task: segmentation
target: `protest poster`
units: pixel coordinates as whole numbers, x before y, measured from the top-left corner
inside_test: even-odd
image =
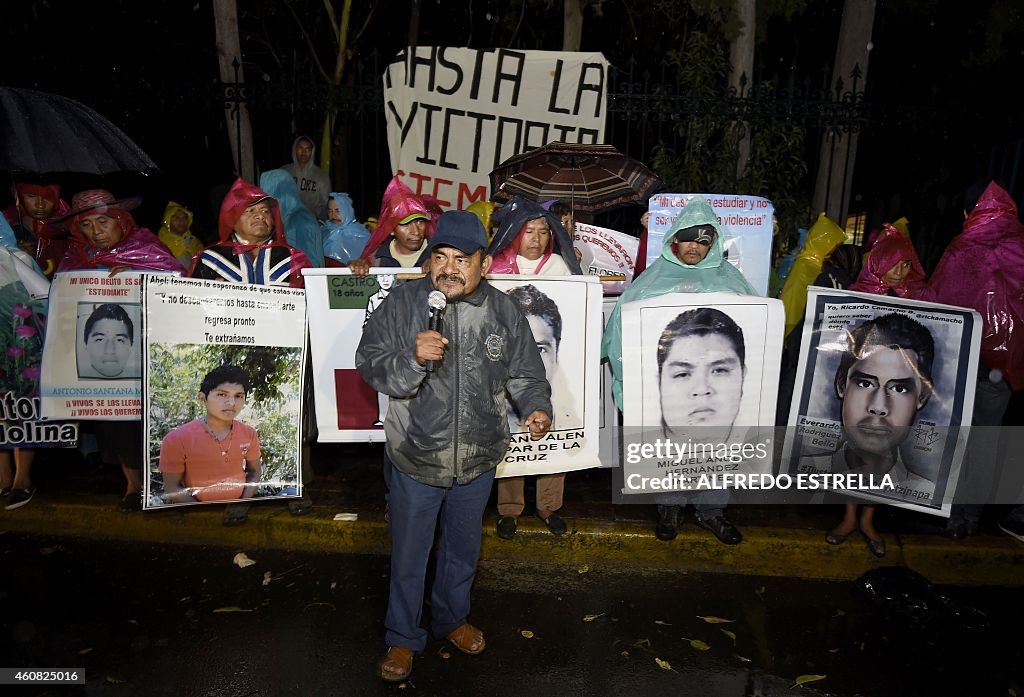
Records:
[[[602,281],[604,295],[619,295],[626,289],[633,279],[639,245],[639,238],[612,230],[583,223],[575,222],[573,235],[574,247],[581,252],[580,264],[584,273],[595,276],[605,276],[622,275],[626,278],[621,281]]]
[[[23,268],[28,266],[24,261],[6,248],[0,248],[0,377],[0,449],[8,450],[15,448],[73,447],[78,443],[78,422],[54,422],[41,420],[38,392],[42,361],[42,345],[48,287],[45,277],[30,269],[26,274]]]
[[[507,158],[555,141],[594,144],[604,143],[609,64],[600,53],[531,51],[418,46],[400,51],[382,75],[391,167],[415,193],[433,195],[443,208],[465,209],[471,202],[489,200],[489,173]]]
[[[303,269],[309,313],[310,346],[315,390],[315,407],[319,442],[384,442],[383,424],[387,411],[387,396],[376,392],[363,378],[355,366],[355,356],[365,323],[396,283],[395,269],[371,269],[367,276],[353,276],[348,269]],[[412,269],[409,278],[418,276],[417,270]]]
[[[491,284],[511,297],[520,305],[529,322],[542,357],[552,393],[553,420],[551,429],[543,439],[532,441],[512,405],[508,405],[511,440],[508,450],[498,466],[496,477],[503,477],[557,473],[599,466],[600,378],[600,347],[602,327],[602,293],[599,279],[587,276],[547,276],[497,275],[488,277]]]
[[[103,420],[139,420],[141,416],[142,341],[141,337],[140,272],[127,271],[112,275],[107,271],[74,271],[55,274],[51,284],[40,388],[42,417],[49,419]]]
[[[774,426],[785,313],[780,300],[723,293],[689,294],[675,293],[622,305],[623,422],[623,494],[633,495],[729,488],[723,476],[771,474],[773,447],[770,429]]]
[[[146,273],[142,283],[145,405],[143,422],[146,449],[143,504],[144,510],[245,499],[252,502],[301,496],[301,429],[306,337],[306,304],[304,291],[287,287],[231,283]]]
[[[782,469],[791,474],[856,474],[864,486],[844,492],[865,500],[891,504],[948,518],[957,485],[973,411],[975,383],[982,325],[978,314],[972,310],[894,297],[811,287],[808,296],[801,350],[783,454]]]
[[[740,270],[759,295],[767,295],[769,278],[774,218],[773,202],[761,197],[730,194],[680,194],[664,193],[652,196],[649,200],[650,215],[648,224],[647,267],[660,256],[665,236],[684,207],[695,195],[701,195],[710,203],[718,218],[718,224],[724,235],[723,243],[726,259]]]

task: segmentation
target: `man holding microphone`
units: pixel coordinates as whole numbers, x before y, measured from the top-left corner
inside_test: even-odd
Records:
[[[493,259],[485,253],[486,235],[478,217],[467,211],[453,211],[442,214],[429,246],[428,274],[394,289],[365,325],[355,364],[369,385],[391,397],[385,424],[386,456],[393,465],[390,505],[392,564],[385,639],[389,649],[377,664],[378,676],[391,683],[408,679],[414,654],[425,649],[428,633],[420,626],[426,570],[439,514],[442,524],[432,595],[431,633],[446,638],[463,653],[478,654],[486,647],[482,631],[468,623],[470,596],[480,549],[483,514],[497,467],[509,444],[509,434],[504,397],[507,391],[534,440],[542,439],[551,426],[550,389],[531,328],[516,303],[483,280]],[[438,311],[438,295],[428,305],[428,295],[440,291],[447,306]]]

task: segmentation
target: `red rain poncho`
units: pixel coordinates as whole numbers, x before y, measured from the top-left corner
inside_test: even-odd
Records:
[[[930,284],[939,302],[972,308],[981,314],[984,325],[982,339],[981,360],[988,368],[1000,370],[1015,391],[1024,388],[1024,254],[1024,229],[1019,222],[1016,204],[1006,191],[992,181],[985,190],[965,222],[961,233],[950,242],[931,279]]]
[[[925,273],[911,241],[906,237],[893,225],[886,223],[872,250],[868,255],[857,281],[850,286],[849,290],[882,295],[894,294],[899,297],[919,300],[934,301],[935,295],[931,288],[924,282]],[[884,279],[884,275],[896,265],[905,260],[911,261],[911,268],[903,283],[897,287],[890,286]]]
[[[436,202],[414,194],[396,175],[388,185],[382,198],[382,205],[376,228],[364,248],[361,258],[372,264],[379,247],[390,239],[395,228],[401,220],[415,213],[426,214],[430,219],[426,224],[425,236],[429,238],[433,235],[440,209]]]
[[[71,220],[71,242],[65,255],[58,267],[58,272],[107,268],[119,265],[125,265],[134,270],[151,271],[184,272],[183,267],[162,242],[149,229],[138,227],[130,212],[116,208],[89,210]],[[100,213],[117,219],[123,233],[119,243],[106,251],[92,246],[82,234],[79,223],[82,218]]]
[[[189,275],[195,277],[204,277],[196,272],[203,263],[203,257],[207,250],[237,256],[254,250],[280,248],[290,253],[290,274],[287,281],[291,287],[300,288],[304,287],[301,269],[311,267],[310,261],[304,253],[288,244],[279,208],[276,201],[260,188],[238,177],[228,192],[221,206],[218,223],[220,241],[202,250],[194,259]],[[246,244],[235,239],[233,235],[235,225],[247,207],[265,199],[270,199],[273,228],[272,236],[267,242],[260,244]]]

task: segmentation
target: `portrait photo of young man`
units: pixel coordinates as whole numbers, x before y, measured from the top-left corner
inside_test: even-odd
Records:
[[[87,379],[136,379],[141,376],[140,363],[140,349],[136,339],[136,329],[138,325],[139,306],[106,303],[93,307],[92,303],[81,303],[78,310],[80,330],[77,351],[78,378]]]
[[[900,449],[909,436],[919,411],[927,404],[933,393],[932,370],[935,357],[935,342],[929,329],[916,320],[903,314],[889,313],[864,322],[848,329],[845,346],[833,380],[834,395],[840,404],[842,438],[839,448],[832,453],[806,458],[816,470],[837,473],[860,473],[878,478],[889,473],[895,486],[922,491],[934,490],[934,483],[908,469]]]

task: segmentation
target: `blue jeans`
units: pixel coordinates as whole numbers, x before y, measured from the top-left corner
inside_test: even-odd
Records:
[[[470,610],[470,592],[475,576],[481,543],[483,515],[496,473],[493,469],[464,485],[455,484],[448,489],[419,483],[393,466],[391,474],[390,519],[392,542],[390,593],[385,623],[385,641],[388,646],[404,647],[420,652],[425,648],[428,636],[421,624],[426,572],[439,513],[441,529],[431,600],[432,604],[431,630],[436,637],[444,637],[467,621]]]

